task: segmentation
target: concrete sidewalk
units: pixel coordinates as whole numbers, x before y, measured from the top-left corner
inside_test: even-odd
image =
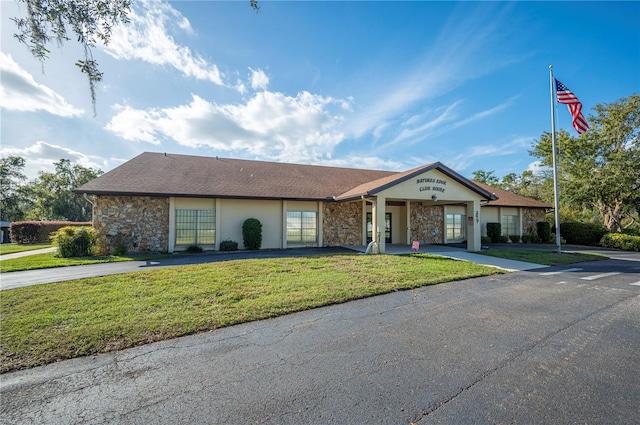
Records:
[[[509,271],[523,271],[549,267],[549,266],[513,260],[499,258],[470,252],[464,249],[449,246],[439,245],[421,245],[418,252],[432,254],[454,259],[471,262],[492,267],[494,267]],[[413,253],[410,245],[394,244],[386,244],[386,254],[392,255]],[[348,248],[363,253],[366,251],[367,246],[349,246]]]

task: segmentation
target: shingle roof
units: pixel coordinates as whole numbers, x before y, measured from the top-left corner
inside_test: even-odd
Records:
[[[355,186],[397,173],[387,171],[355,169],[282,163],[198,156],[152,153],[146,152],[76,189],[76,193],[124,195],[212,197],[231,198],[276,199],[323,200],[348,191]]]
[[[545,208],[549,209],[554,207],[552,205],[530,198],[518,195],[506,190],[495,188],[485,184],[477,182],[474,183],[490,192],[495,193],[498,199],[489,202],[488,205],[494,206],[515,207]]]
[[[500,197],[506,196],[506,204],[502,199],[491,201],[491,205],[550,207],[542,203],[468,180],[438,162],[403,172],[397,172],[282,163],[259,161],[146,152],[78,188],[73,192],[103,195],[171,196],[265,199],[315,200],[335,199],[340,200],[355,199],[363,195],[370,195],[432,169],[437,169],[455,179],[488,199],[493,192]]]

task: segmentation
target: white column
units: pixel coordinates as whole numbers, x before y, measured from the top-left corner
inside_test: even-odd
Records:
[[[386,197],[378,195],[374,204],[376,207],[376,211],[373,215],[374,219],[377,218],[376,222],[373,228],[376,236],[379,240],[377,241],[378,245],[378,249],[380,254],[385,254],[385,229],[386,223],[385,219],[386,205]]]
[[[481,251],[481,237],[480,214],[480,200],[474,200],[474,201],[466,203],[467,227],[467,251]],[[468,217],[472,217],[472,221],[468,221]]]
[[[221,229],[220,225],[221,221],[221,202],[220,198],[216,198],[215,203],[215,250],[218,251],[220,250],[220,246],[221,238],[220,239]]]
[[[407,225],[406,232],[406,236],[407,244],[411,246],[412,245],[411,232],[411,201],[406,201],[406,221]]]
[[[317,212],[318,222],[317,224],[318,228],[318,242],[317,240],[318,247],[323,247],[324,245],[323,230],[323,204],[325,204],[321,201],[318,201],[317,206],[318,214]]]
[[[169,200],[170,204],[169,209],[169,223],[168,246],[168,253],[172,253],[174,252],[176,232],[175,225],[175,198],[170,196]]]
[[[282,222],[281,241],[281,245],[282,249],[287,249],[286,229],[287,217],[287,208],[288,210],[287,201],[283,200],[281,204],[282,213],[282,217],[281,224]]]

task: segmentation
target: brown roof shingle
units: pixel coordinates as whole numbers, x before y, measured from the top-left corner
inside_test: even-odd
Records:
[[[77,193],[121,195],[145,195],[267,199],[288,199],[321,200],[343,193],[363,183],[396,174],[388,171],[343,168],[209,157],[155,153],[146,152],[76,189]]]
[[[490,202],[487,204],[493,206],[516,207],[543,208],[552,208],[552,205],[530,198],[518,195],[502,189],[492,187],[483,183],[475,182],[474,183],[490,192],[494,193],[499,198]]]

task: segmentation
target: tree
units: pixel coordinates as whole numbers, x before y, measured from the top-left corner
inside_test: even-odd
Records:
[[[76,188],[83,184],[100,176],[104,172],[77,165],[72,166],[69,159],[62,159],[55,163],[55,172],[40,172],[37,179],[25,187],[24,191],[33,202],[29,214],[29,218],[47,220],[91,221],[91,203],[81,196],[72,192]]]
[[[0,159],[0,217],[2,221],[21,221],[24,217],[24,211],[20,206],[20,186],[21,182],[25,181],[26,177],[23,173],[25,165],[25,159],[17,156],[8,156]]]
[[[96,84],[101,81],[103,75],[100,71],[98,64],[93,57],[92,49],[99,43],[105,45],[109,43],[113,27],[121,23],[125,24],[129,22],[128,16],[132,0],[17,0],[22,3],[26,3],[26,18],[11,18],[16,23],[18,31],[14,36],[29,48],[33,56],[43,63],[49,54],[48,44],[55,38],[59,46],[70,39],[67,34],[68,27],[72,30],[84,51],[84,59],[80,59],[76,63],[82,73],[87,74],[94,114],[96,116]],[[257,0],[250,0],[250,7],[257,12],[260,8]]]
[[[640,129],[640,96],[635,94],[609,104],[598,104],[594,108],[596,114],[589,116],[590,130],[578,137],[572,137],[565,131],[558,132],[556,138],[558,169],[558,176],[561,198],[579,207],[595,209],[599,214],[604,226],[613,232],[619,232],[635,223],[638,219],[640,200],[640,145],[639,137]],[[551,134],[546,131],[536,143],[531,154],[540,158],[544,165],[551,166],[552,161]]]
[[[492,186],[499,186],[499,180],[497,176],[495,176],[495,170],[487,171],[481,169],[473,172],[472,179],[480,183],[483,183]]]

